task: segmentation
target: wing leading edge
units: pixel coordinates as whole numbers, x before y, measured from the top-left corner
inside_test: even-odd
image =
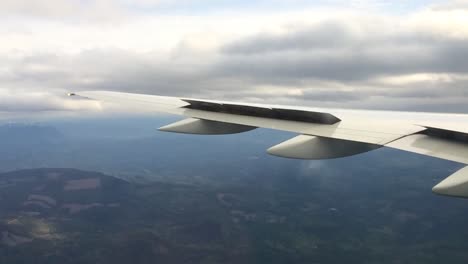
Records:
[[[78,92],[77,95],[105,102],[115,103],[119,105],[147,111],[162,112],[186,116],[187,119],[162,127],[161,131],[206,135],[239,133],[252,130],[258,127],[294,132],[300,135],[270,148],[267,153],[283,157],[305,159],[324,159],[344,157],[370,151],[384,146],[434,157],[468,164],[468,115],[371,111],[346,110],[297,107],[241,103],[148,95],[102,91]],[[468,197],[468,167],[464,167],[432,188],[435,193],[452,196]]]

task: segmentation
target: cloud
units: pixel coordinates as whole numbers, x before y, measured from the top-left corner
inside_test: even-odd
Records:
[[[19,17],[23,19],[50,19],[66,21],[70,22],[75,21],[80,21],[85,22],[90,19],[94,22],[115,22],[129,16],[129,12],[126,11],[121,1],[99,0],[90,1],[70,0],[50,0],[46,1],[36,0],[3,0],[0,4],[0,15],[9,18]]]
[[[287,33],[279,34],[262,34],[239,40],[223,47],[223,52],[226,56],[226,60],[221,62],[218,68],[232,75],[243,75],[268,79],[272,76],[278,78],[299,80],[310,78],[346,81],[364,80],[379,76],[424,73],[468,73],[468,62],[462,58],[468,55],[468,37],[457,38],[421,31],[405,32],[392,27],[388,28],[385,24],[374,21],[373,26],[380,25],[381,33],[366,28],[365,22],[358,22],[352,25],[346,20],[336,20],[331,22],[325,22],[311,27],[290,29]],[[356,28],[353,33],[351,26]]]
[[[63,100],[62,95],[69,91],[92,90],[113,90],[178,96],[331,107],[468,112],[468,62],[468,31],[467,25],[468,10],[455,4],[449,8],[434,6],[400,15],[337,9],[326,14],[321,9],[276,13],[241,14],[234,12],[201,16],[160,15],[136,17],[113,26],[97,24],[75,25],[58,22],[43,21],[33,25],[25,20],[9,22],[13,32],[0,25],[0,32],[5,33],[5,43],[0,44],[0,89],[3,93],[0,110],[21,111],[44,109],[95,109],[95,106]],[[59,11],[68,9],[58,4],[55,8]],[[122,9],[128,11],[127,3],[122,2]],[[140,5],[159,5],[152,2]]]
[[[282,32],[278,34],[263,32],[259,34],[236,41],[223,47],[223,52],[230,54],[242,54],[246,55],[253,54],[293,50],[320,50],[326,48],[335,48],[344,46],[355,38],[350,28],[340,21],[328,21],[305,27],[289,27]]]
[[[38,92],[12,92],[7,89],[0,89],[0,112],[26,112],[49,111],[66,111],[95,110],[99,110],[100,108],[99,103],[87,100],[76,100],[64,97],[66,95],[59,96],[48,92],[44,93]]]
[[[448,3],[443,3],[432,6],[432,9],[436,11],[451,11],[468,10],[468,1],[466,0],[456,0],[454,1],[448,1]]]

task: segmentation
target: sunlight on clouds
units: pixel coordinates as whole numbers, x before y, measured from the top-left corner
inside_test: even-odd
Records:
[[[435,33],[441,35],[449,36],[456,38],[468,38],[468,9],[448,10],[434,8],[430,9],[427,9],[423,11],[415,13],[408,18],[408,26],[413,28]]]
[[[417,74],[413,74],[394,76],[389,76],[376,78],[376,82],[384,84],[399,85],[410,84],[414,84],[424,82],[441,82],[448,83],[453,82],[457,80],[463,79],[468,80],[468,76],[449,74],[422,73]]]
[[[260,86],[255,86],[252,92],[253,93],[257,93],[255,94],[260,95],[279,96],[302,96],[303,94],[303,90],[301,89],[296,87],[280,86],[262,85],[258,85]]]

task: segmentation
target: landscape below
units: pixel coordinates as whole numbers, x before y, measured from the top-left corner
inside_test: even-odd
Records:
[[[263,130],[222,137],[175,136],[154,131],[155,120],[141,119],[125,120],[64,122],[36,125],[1,125],[0,173],[0,263],[280,263],[465,263],[468,258],[468,230],[464,228],[468,219],[468,200],[436,196],[429,191],[434,184],[459,168],[458,164],[387,149],[383,149],[348,158],[326,161],[302,161],[277,158],[266,155],[263,150],[291,135]]]
[[[180,184],[157,183],[141,184],[130,183],[104,174],[70,169],[32,169],[0,174],[0,222],[0,263],[173,263],[341,263],[404,263],[409,260],[413,263],[436,263],[441,259],[448,259],[450,263],[462,263],[468,256],[468,252],[462,251],[467,231],[456,231],[460,221],[438,216],[431,216],[424,213],[430,205],[424,205],[414,208],[416,195],[411,193],[401,194],[402,198],[389,202],[382,199],[373,202],[351,199],[337,208],[329,206],[339,204],[331,197],[319,192],[307,193],[277,192],[255,188],[217,188]],[[358,203],[362,203],[359,212],[350,211]],[[449,213],[462,214],[451,207]],[[442,227],[451,233],[439,233]]]

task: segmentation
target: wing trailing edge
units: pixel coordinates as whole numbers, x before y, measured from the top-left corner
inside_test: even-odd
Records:
[[[447,138],[437,137],[424,134],[416,134],[407,136],[392,142],[386,145],[388,147],[424,155],[453,161],[461,163],[468,164],[468,143],[466,143]]]
[[[430,127],[425,130],[417,134],[407,136],[386,145],[389,147],[411,152],[433,157],[449,160],[465,164],[468,164],[468,136],[466,133],[457,131]],[[463,197],[468,198],[468,166],[451,175],[432,188],[433,192],[438,194],[452,196]]]

